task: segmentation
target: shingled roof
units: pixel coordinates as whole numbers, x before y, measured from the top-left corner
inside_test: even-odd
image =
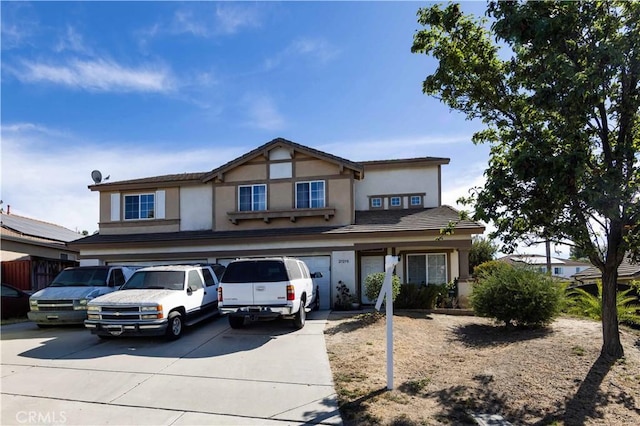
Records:
[[[629,280],[640,279],[640,263],[633,263],[630,257],[626,256],[618,268],[618,279]],[[602,278],[602,272],[597,267],[593,266],[574,275],[573,278],[578,281],[585,282],[591,282]]]

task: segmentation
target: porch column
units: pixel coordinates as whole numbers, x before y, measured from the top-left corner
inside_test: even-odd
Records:
[[[459,277],[459,281],[465,281],[469,279],[469,255],[470,249],[458,249]]]

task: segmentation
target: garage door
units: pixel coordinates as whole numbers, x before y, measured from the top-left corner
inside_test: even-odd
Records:
[[[315,286],[318,286],[320,297],[320,309],[331,309],[331,290],[330,286],[331,280],[330,274],[331,270],[330,266],[331,262],[330,256],[298,256],[296,257],[305,262],[308,268],[311,273],[319,272],[322,273],[322,277],[314,279]]]

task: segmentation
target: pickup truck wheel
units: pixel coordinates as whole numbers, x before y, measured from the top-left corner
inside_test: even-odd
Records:
[[[316,295],[313,308],[313,311],[318,311],[320,308],[320,298],[319,289],[316,289]]]
[[[295,328],[297,329],[301,329],[304,327],[306,319],[306,312],[305,307],[306,301],[304,297],[303,297],[300,302],[300,306],[299,310],[295,315],[293,322]]]
[[[242,328],[244,323],[244,318],[230,315],[228,318],[229,322],[231,328],[236,329]]]
[[[174,311],[169,314],[167,330],[166,331],[166,337],[170,340],[174,340],[178,339],[181,335],[183,330],[183,321],[182,316],[180,312]]]

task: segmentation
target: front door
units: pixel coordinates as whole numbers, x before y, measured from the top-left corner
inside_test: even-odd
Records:
[[[360,261],[361,267],[361,302],[364,304],[374,304],[377,300],[369,300],[365,294],[365,280],[368,275],[372,273],[384,272],[384,256],[380,255],[374,256],[363,256]]]

